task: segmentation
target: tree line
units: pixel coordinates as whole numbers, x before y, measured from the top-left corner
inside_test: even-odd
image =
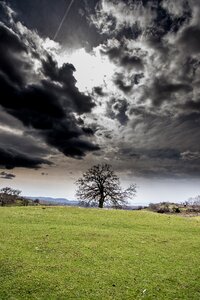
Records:
[[[34,200],[31,200],[27,198],[22,196],[21,193],[22,193],[21,191],[17,189],[13,189],[9,187],[5,187],[0,190],[0,206],[19,205],[27,206],[30,204],[35,205],[39,204],[39,200],[38,199]]]

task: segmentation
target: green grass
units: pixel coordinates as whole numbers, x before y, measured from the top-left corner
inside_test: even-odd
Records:
[[[71,299],[102,300],[113,299],[117,300],[134,299],[168,299],[173,300],[177,299],[200,300],[200,218],[187,218],[164,215],[142,211],[137,212],[131,211],[123,211],[53,207],[5,207],[0,209],[0,299],[51,299],[66,300]]]

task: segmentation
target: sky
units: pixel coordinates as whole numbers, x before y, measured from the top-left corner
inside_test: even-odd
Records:
[[[21,190],[25,196],[48,196],[75,199],[75,181],[90,167],[99,163],[109,163],[118,175],[124,188],[133,183],[137,183],[137,194],[131,203],[144,204],[152,202],[168,201],[181,202],[200,194],[200,37],[200,0],[82,0],[42,0],[8,0],[0,2],[0,87],[1,91],[0,104],[0,187],[10,186]]]

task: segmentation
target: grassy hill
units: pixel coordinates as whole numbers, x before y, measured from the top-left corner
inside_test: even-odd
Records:
[[[2,207],[0,211],[0,299],[11,299],[15,300],[30,299],[67,299],[103,300],[112,299],[117,300],[134,299],[176,299],[185,300],[200,299],[200,218],[187,218],[157,214],[143,211],[126,211],[86,209],[71,207]]]

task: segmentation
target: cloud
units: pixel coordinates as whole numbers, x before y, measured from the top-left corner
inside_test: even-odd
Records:
[[[108,0],[101,0],[96,8],[96,13],[91,15],[91,23],[95,25],[99,32],[116,37],[120,40],[124,37],[136,40],[144,36],[155,39],[153,40],[160,39],[170,32],[177,32],[190,18],[192,13],[190,7],[193,3],[188,4],[187,0],[180,0],[178,4],[170,0],[160,1],[149,0],[147,1],[140,0],[136,1]]]
[[[91,96],[81,93],[76,86],[76,80],[73,74],[75,69],[72,64],[66,63],[59,67],[53,55],[53,50],[48,51],[43,45],[50,44],[49,40],[40,38],[36,32],[29,30],[19,22],[15,22],[12,15],[9,15],[7,23],[0,22],[0,33],[1,37],[0,52],[0,77],[1,95],[0,104],[8,115],[11,115],[22,123],[26,134],[33,134],[49,146],[49,148],[53,147],[67,156],[77,158],[81,158],[88,152],[100,149],[96,144],[89,140],[87,131],[81,127],[77,120],[76,115],[80,115],[91,112],[95,105]],[[1,155],[5,160],[5,166],[10,168],[19,166],[23,167],[37,167],[41,164],[49,162],[45,159],[27,155],[23,152],[23,144],[21,150],[11,149],[1,150]],[[7,163],[10,156],[12,158],[10,164]],[[4,4],[4,9],[9,7]],[[3,158],[0,163],[3,164]]]
[[[126,94],[131,92],[132,89],[135,82],[135,78],[136,74],[135,76],[131,78],[130,83],[129,81],[129,77],[127,81],[127,79],[124,75],[120,73],[116,73],[114,76],[113,81],[118,88],[120,90],[124,93]]]
[[[138,176],[176,177],[187,176],[200,176],[198,155],[200,148],[198,141],[200,137],[199,129],[200,115],[199,107],[200,61],[199,35],[200,21],[200,4],[197,0],[163,1],[127,1],[101,0],[90,12],[91,29],[95,26],[101,35],[101,43],[95,49],[87,48],[87,56],[91,58],[96,72],[101,72],[103,64],[97,64],[97,51],[99,54],[98,59],[102,62],[109,61],[109,75],[103,74],[101,82],[96,83],[84,94],[79,91],[75,67],[67,60],[62,66],[56,61],[59,45],[39,37],[37,33],[14,21],[15,17],[10,14],[11,23],[2,22],[0,28],[5,41],[0,47],[2,60],[0,56],[2,96],[0,102],[3,111],[1,125],[8,134],[1,141],[0,146],[8,152],[14,149],[16,154],[22,154],[29,158],[49,161],[54,151],[70,157],[81,158],[89,152],[94,153],[85,162],[109,160],[117,170],[127,170]],[[9,121],[16,130],[12,140],[8,135],[11,125],[8,129]],[[81,51],[78,51],[77,67],[81,62]],[[33,138],[36,139],[37,149],[34,148]],[[88,1],[88,11],[92,4]],[[20,140],[18,131],[22,131]],[[84,65],[83,72],[88,66]],[[87,70],[84,77],[87,78]],[[31,151],[31,145],[35,150]]]
[[[186,112],[188,111],[195,112],[199,113],[200,111],[200,99],[199,101],[187,100],[187,101],[181,104],[177,104],[177,106],[180,110],[181,109]],[[198,117],[198,114],[197,115]]]
[[[25,1],[19,0],[8,0],[6,2],[11,4],[16,10],[19,19],[21,23],[26,25],[29,29],[34,30],[35,28],[41,37],[49,36],[52,40],[59,25],[64,12],[68,6],[66,2],[62,1],[56,2],[53,0],[34,1],[29,0]],[[94,26],[89,26],[87,19],[88,15],[94,12],[94,8],[96,4],[99,0],[88,1],[84,0],[85,1],[75,1],[72,6],[69,13],[68,17],[63,24],[62,28],[59,33],[56,40],[63,44],[66,48],[75,49],[83,47],[87,47],[91,49],[93,46],[97,45],[102,38],[100,34],[98,34]]]
[[[42,172],[41,175],[44,176],[48,176],[48,173]]]
[[[39,136],[33,131],[28,130],[16,119],[2,111],[0,114],[3,117],[0,122],[0,166],[10,169],[17,167],[32,168],[39,168],[43,164],[51,165],[52,164],[49,160],[52,155],[55,154],[55,150],[49,148]]]
[[[112,119],[117,119],[121,125],[125,125],[127,123],[128,119],[128,117],[126,113],[128,109],[128,104],[126,100],[126,99],[117,99],[112,98],[108,103],[107,101],[107,116],[111,118]]]
[[[64,64],[59,68],[57,63],[51,56],[47,56],[46,60],[43,61],[43,68],[44,74],[50,78],[52,80],[57,82],[58,83],[62,84],[62,88],[60,91],[66,98],[66,102],[70,102],[73,107],[74,110],[79,114],[81,114],[91,112],[92,108],[94,108],[95,104],[91,97],[80,92],[79,91],[77,87],[75,86],[76,82],[76,80],[73,75],[75,71],[75,67],[71,64],[67,63]],[[63,103],[65,106],[65,101]]]
[[[171,82],[167,79],[169,78],[162,77],[158,78],[155,78],[152,84],[149,88],[146,89],[145,93],[145,97],[151,99],[154,105],[158,105],[163,103],[165,101],[169,101],[173,99],[176,99],[176,95],[177,93],[179,97],[181,95],[183,96],[192,91],[193,89],[191,85],[187,83],[177,82]]]
[[[2,43],[1,41],[0,50],[0,55],[1,59],[0,62],[0,66],[1,72],[7,76],[9,80],[21,86],[24,82],[24,70],[28,67],[28,63],[20,57],[20,55],[23,56],[26,52],[26,48],[24,44],[20,41],[20,37],[11,29],[10,29],[2,23],[0,21],[0,32]],[[19,72],[19,67],[21,70],[21,72]],[[15,54],[19,54],[19,56],[18,55]]]
[[[15,178],[17,176],[11,173],[8,173],[3,171],[1,172],[0,173],[0,178],[5,179],[10,179],[11,180]]]
[[[182,153],[181,154],[181,158],[186,161],[200,160],[200,152],[196,152],[186,151]]]
[[[167,10],[169,14],[175,17],[179,17],[183,16],[183,15],[188,13],[190,9],[187,0],[180,0],[177,2],[172,1],[174,0],[164,0],[166,1],[162,1],[162,7]]]
[[[189,26],[184,29],[179,39],[179,43],[184,51],[188,51],[186,52],[192,54],[198,54],[200,51],[200,43],[199,39],[200,33],[200,26]]]
[[[103,88],[98,86],[97,87],[93,87],[95,88],[93,89],[95,93],[99,96],[104,97],[106,95],[103,91]]]
[[[136,147],[134,148],[130,147],[128,148],[123,148],[122,151],[122,155],[126,154],[125,155],[130,157],[134,157],[138,159],[153,159],[160,160],[164,159],[175,160],[179,160],[181,157],[181,155],[179,151],[175,149],[167,148],[160,148],[142,149],[144,148],[139,149]]]
[[[12,169],[16,167],[29,168],[35,169],[39,168],[42,164],[46,164],[48,165],[52,164],[49,161],[36,156],[31,156],[21,152],[14,150],[16,149],[10,148],[4,149],[0,148],[0,165],[1,167],[5,167],[7,169]]]
[[[130,45],[128,45],[128,41],[127,39],[123,39],[120,41],[116,39],[109,39],[106,45],[102,45],[101,53],[108,56],[110,60],[114,62],[115,64],[128,70],[129,70],[133,69],[137,71],[142,71],[144,68],[144,64],[143,59],[144,53],[139,49],[135,48],[130,48]]]
[[[200,137],[199,132],[200,113],[199,109],[200,57],[199,39],[200,19],[200,3],[195,0],[181,0],[176,3],[170,0],[162,1],[111,1],[101,0],[96,9],[96,13],[90,19],[99,31],[107,35],[107,39],[100,46],[102,56],[107,56],[115,66],[112,78],[114,85],[110,90],[106,89],[107,99],[105,110],[107,118],[103,122],[110,124],[109,145],[104,151],[104,156],[111,160],[118,169],[129,169],[134,174],[141,176],[172,176],[176,177],[185,176],[200,176],[198,154],[200,150],[198,141]],[[105,129],[97,131],[103,136]],[[123,99],[123,104],[119,99]]]
[[[115,31],[119,31],[130,27],[138,25],[143,28],[151,25],[153,21],[156,16],[156,6],[153,1],[148,1],[145,6],[141,0],[136,2],[130,1],[127,3],[123,1],[117,1],[111,0],[113,1],[102,0],[97,7],[96,14],[92,15],[91,18],[92,23],[95,24],[98,29],[103,33],[111,33]]]

